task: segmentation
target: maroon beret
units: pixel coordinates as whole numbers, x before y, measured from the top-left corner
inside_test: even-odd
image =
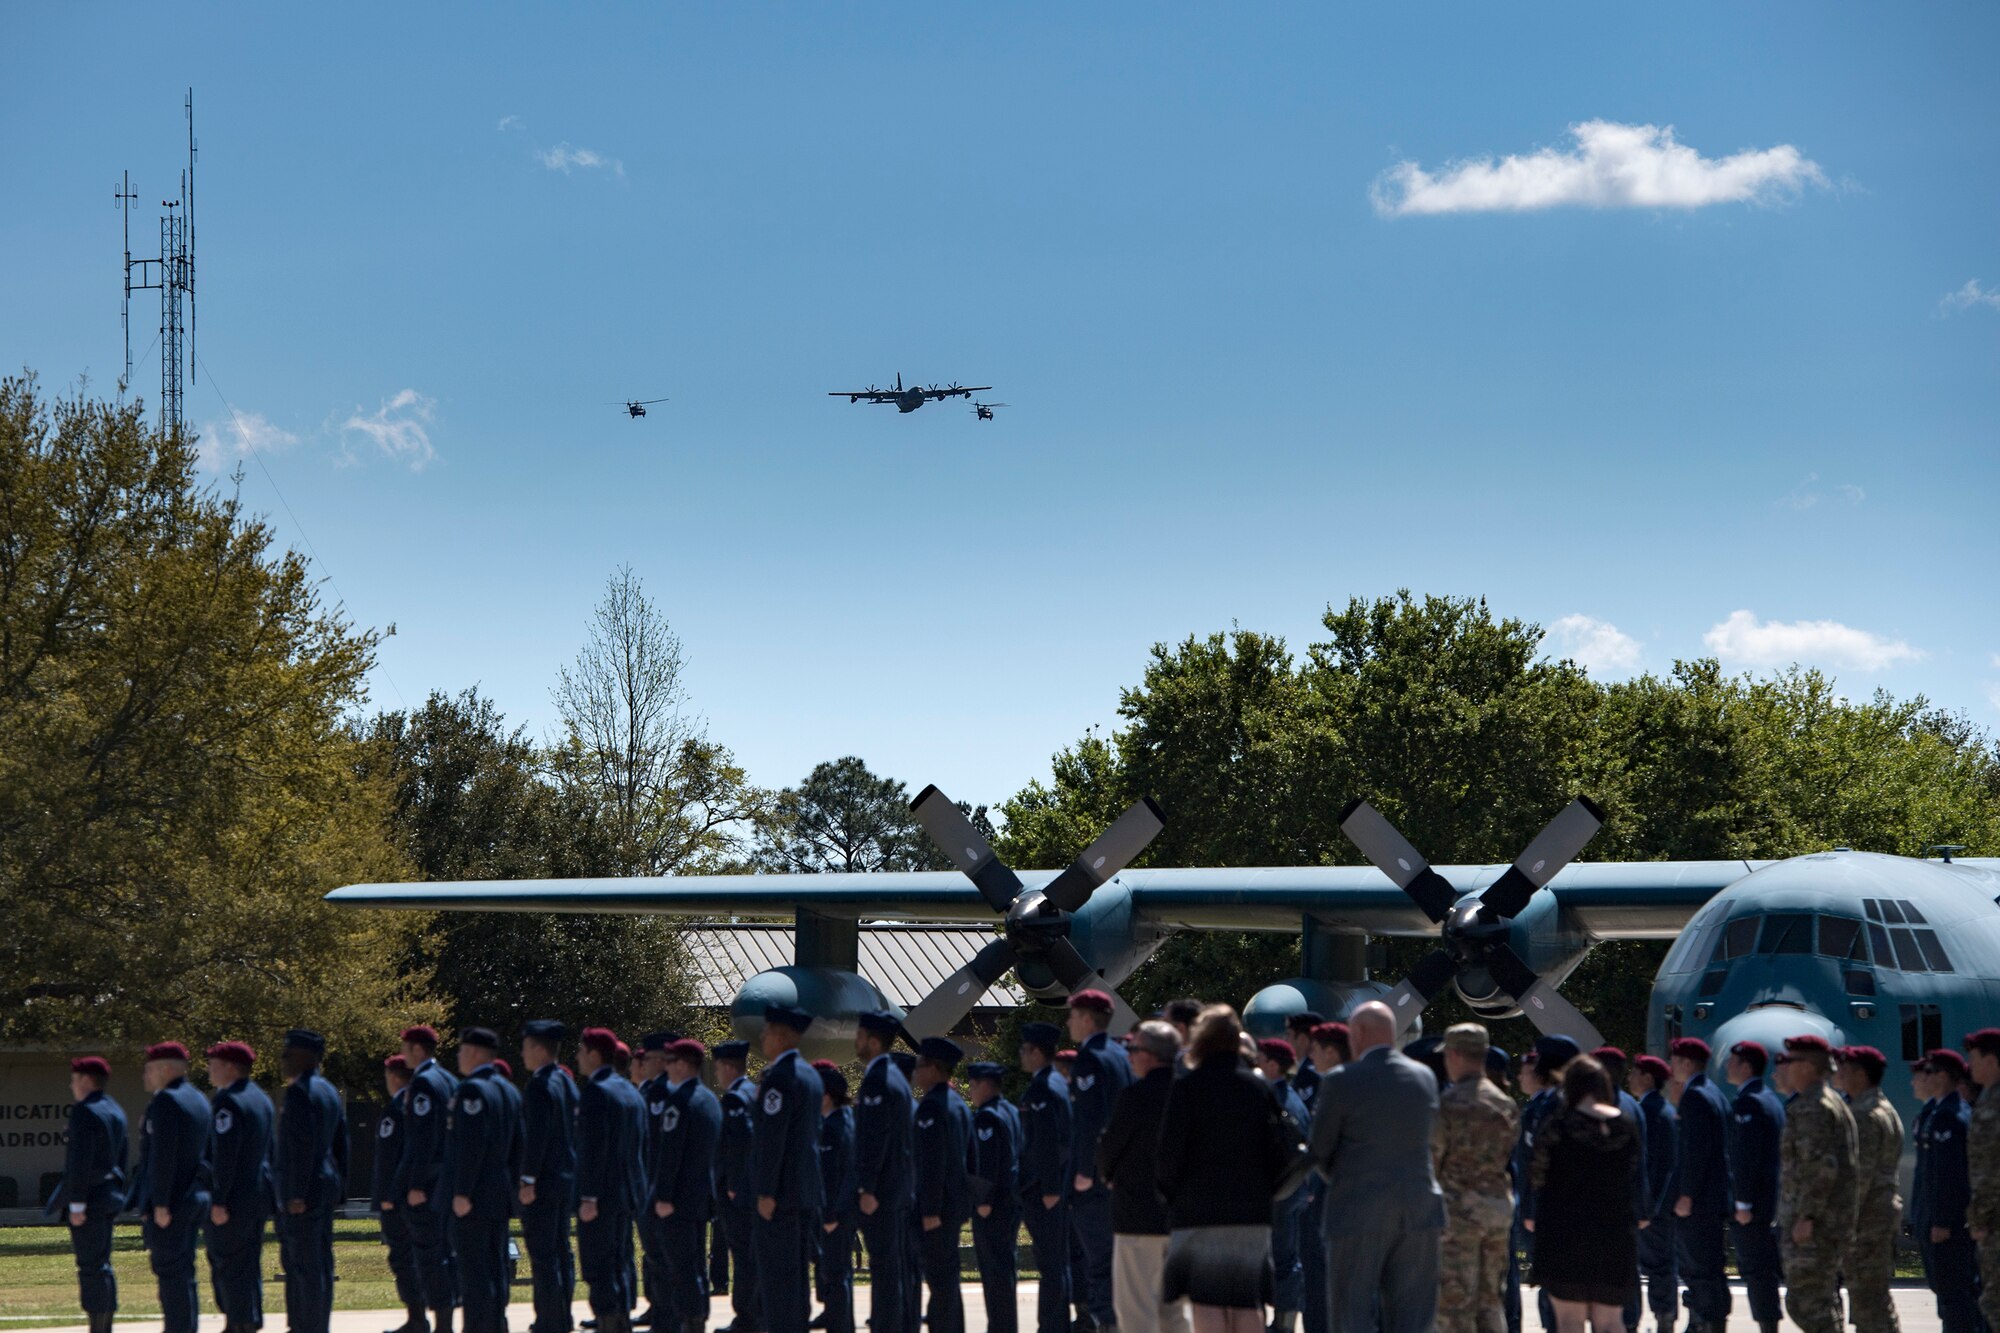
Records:
[[[1291,1042],[1276,1038],[1268,1038],[1258,1041],[1257,1045],[1260,1055],[1282,1066],[1288,1068],[1297,1063],[1297,1053]]]
[[[1814,1034],[1801,1034],[1786,1038],[1784,1044],[1785,1051],[1789,1054],[1831,1056],[1832,1049],[1826,1039]]]
[[[1967,1034],[1963,1039],[1963,1044],[1967,1050],[1991,1055],[2000,1055],[2000,1028],[1989,1027]]]
[[[1348,1025],[1337,1021],[1321,1023],[1313,1027],[1309,1035],[1311,1041],[1319,1044],[1347,1048],[1351,1048],[1351,1034]]]
[[[191,1058],[187,1047],[179,1042],[170,1041],[155,1044],[147,1048],[144,1058],[149,1062],[157,1060],[177,1060],[185,1062]]]
[[[513,1075],[512,1065],[503,1057],[496,1057],[491,1063],[500,1073],[503,1078],[511,1079]]]
[[[1924,1063],[1931,1072],[1948,1074],[1956,1080],[1961,1080],[1969,1076],[1970,1071],[1968,1063],[1958,1052],[1949,1049],[1941,1048],[1928,1053]]]
[[[205,1054],[207,1059],[227,1061],[245,1069],[253,1067],[256,1059],[254,1051],[247,1043],[233,1041],[217,1043],[208,1048]]]
[[[1642,1054],[1633,1063],[1633,1067],[1641,1073],[1665,1083],[1671,1078],[1671,1070],[1667,1062],[1656,1056],[1649,1054]]]
[[[1692,1037],[1682,1037],[1670,1042],[1669,1053],[1672,1057],[1694,1060],[1705,1064],[1712,1058],[1712,1049],[1703,1039]]]
[[[1591,1055],[1601,1062],[1607,1058],[1622,1064],[1629,1063],[1630,1059],[1627,1053],[1621,1048],[1608,1044],[1592,1050]]]
[[[702,1064],[708,1053],[703,1043],[693,1038],[682,1038],[668,1044],[664,1051],[668,1060],[675,1060],[691,1064],[698,1067]]]
[[[1113,1001],[1107,992],[1097,989],[1086,989],[1073,993],[1067,1001],[1069,1009],[1106,1014],[1112,1013],[1114,1008]]]
[[[579,1038],[580,1046],[597,1052],[602,1057],[608,1059],[614,1055],[619,1042],[614,1033],[609,1029],[601,1027],[585,1028]]]
[[[404,1043],[420,1045],[433,1050],[439,1045],[439,1034],[435,1028],[426,1024],[408,1026],[400,1033],[400,1038]]]
[[[1769,1064],[1769,1052],[1760,1042],[1746,1040],[1737,1042],[1730,1047],[1730,1054],[1734,1057],[1741,1059],[1760,1075]]]
[[[1059,1061],[1073,1061],[1077,1058],[1078,1052],[1074,1049],[1064,1049],[1056,1051],[1054,1058]]]
[[[407,1075],[411,1072],[407,1059],[400,1052],[388,1056],[383,1063],[384,1069],[390,1072]]]
[[[614,1042],[613,1053],[617,1058],[627,1061],[631,1060],[632,1052],[629,1044],[621,1039]]]
[[[1879,1049],[1869,1046],[1848,1046],[1841,1049],[1839,1056],[1844,1063],[1852,1064],[1862,1069],[1875,1082],[1879,1083],[1885,1074],[1888,1062],[1885,1056]]]
[[[109,1062],[102,1056],[85,1056],[73,1059],[70,1063],[72,1073],[89,1075],[101,1078],[108,1078],[111,1072]]]

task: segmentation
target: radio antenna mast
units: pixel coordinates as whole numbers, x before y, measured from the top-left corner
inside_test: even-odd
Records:
[[[194,169],[197,150],[190,88],[183,103],[188,133],[188,165],[181,175],[179,198],[162,201],[159,257],[133,259],[130,249],[130,208],[137,198],[127,172],[115,197],[123,217],[124,249],[124,299],[121,312],[125,349],[125,373],[121,383],[121,395],[130,381],[132,369],[130,315],[131,296],[135,291],[158,290],[161,294],[161,380],[160,425],[162,432],[179,437],[184,431],[184,387],[194,377],[195,281],[194,236]]]

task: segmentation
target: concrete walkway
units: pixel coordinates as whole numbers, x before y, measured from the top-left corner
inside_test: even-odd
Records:
[[[1931,1292],[1920,1286],[1901,1286],[1894,1293],[1902,1333],[1939,1333],[1940,1324]],[[383,1333],[400,1325],[404,1317],[402,1310],[334,1312],[330,1333]],[[1016,1286],[1020,1328],[1026,1332],[1035,1329],[1037,1283],[1030,1281]],[[977,1284],[968,1283],[966,1290],[967,1333],[986,1333],[987,1321]],[[1755,1323],[1749,1318],[1742,1287],[1734,1287],[1733,1310],[1727,1333],[1758,1333]],[[117,1322],[119,1333],[162,1333],[162,1323],[156,1318],[136,1318]],[[510,1327],[517,1333],[526,1333],[533,1311],[519,1298],[510,1307]],[[733,1317],[726,1296],[712,1302],[710,1329],[720,1329]],[[864,1328],[869,1306],[869,1287],[858,1283],[855,1289],[856,1326]],[[219,1316],[209,1315],[202,1320],[202,1333],[220,1333],[223,1324]],[[283,1315],[275,1314],[266,1325],[267,1333],[284,1333]],[[85,1325],[64,1326],[59,1333],[85,1333]],[[576,1306],[578,1321],[590,1315],[586,1304]],[[1655,1333],[1649,1315],[1642,1326],[1642,1333]],[[1532,1312],[1529,1318],[1530,1333],[1540,1333]],[[525,1288],[516,1288],[517,1297],[525,1297]]]

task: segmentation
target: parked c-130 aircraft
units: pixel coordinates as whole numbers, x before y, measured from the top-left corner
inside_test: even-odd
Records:
[[[1058,999],[1084,987],[1116,988],[1170,936],[1180,930],[1301,931],[1303,975],[1268,985],[1245,1005],[1246,1024],[1262,1035],[1281,1030],[1285,1017],[1310,1009],[1334,1018],[1371,999],[1384,999],[1413,1031],[1425,1004],[1449,987],[1488,1020],[1524,1014],[1540,1028],[1598,1045],[1598,1032],[1556,989],[1599,941],[1674,938],[1654,985],[1647,1040],[1655,1050],[1675,1036],[1703,1036],[1718,1055],[1746,1038],[1779,1050],[1784,1037],[1808,1032],[1908,1060],[2000,1019],[2000,859],[1925,860],[1841,850],[1765,862],[1734,860],[1569,864],[1602,824],[1602,812],[1582,797],[1563,810],[1509,866],[1433,866],[1369,805],[1356,801],[1340,825],[1373,864],[1365,867],[1126,869],[1164,825],[1164,814],[1150,799],[1133,806],[1063,871],[1012,871],[954,803],[930,786],[912,803],[915,816],[956,867],[955,871],[352,885],[327,895],[337,905],[432,910],[602,912],[708,918],[795,915],[795,963],[750,978],[731,1007],[738,1034],[753,1034],[766,1005],[793,1004],[815,1015],[807,1044],[832,1055],[849,1052],[858,1012],[892,1006],[856,969],[861,922],[888,919],[998,924],[995,941],[903,1018],[913,1038],[948,1032],[1008,970],[1037,998]],[[1394,987],[1368,975],[1367,936],[1436,937],[1440,945]],[[1907,1120],[1916,1113],[1905,1082],[1884,1084]],[[1120,1024],[1135,1018],[1119,1000]]]

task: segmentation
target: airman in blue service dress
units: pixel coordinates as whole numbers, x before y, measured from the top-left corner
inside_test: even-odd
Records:
[[[185,1078],[190,1055],[180,1042],[159,1043],[146,1051],[145,1084],[152,1093],[142,1122],[140,1155],[134,1175],[131,1206],[141,1214],[143,1242],[157,1283],[165,1333],[195,1333],[199,1315],[195,1258],[196,1236],[209,1207],[207,1153],[212,1127],[209,1103]]]
[[[1133,1079],[1126,1049],[1107,1035],[1113,1007],[1108,993],[1088,988],[1069,997],[1071,1036],[1080,1042],[1070,1080],[1072,1118],[1071,1168],[1075,1175],[1071,1190],[1071,1223],[1083,1260],[1079,1275],[1086,1288],[1072,1294],[1096,1327],[1116,1327],[1112,1280],[1113,1226],[1110,1194],[1104,1182],[1095,1178],[1098,1142],[1118,1096]]]
[[[658,1030],[639,1038],[637,1059],[647,1072],[635,1084],[647,1111],[647,1141],[645,1154],[649,1180],[656,1174],[661,1124],[669,1102],[668,1081],[665,1072],[665,1050],[679,1034]],[[649,1308],[633,1319],[634,1327],[666,1328],[665,1316],[658,1313],[666,1307],[667,1263],[664,1253],[662,1220],[649,1208],[643,1208],[634,1222],[640,1242],[642,1291]]]
[[[582,1033],[578,1067],[585,1076],[580,1086],[576,1130],[579,1264],[599,1333],[629,1333],[633,1297],[630,1274],[634,1216],[645,1201],[645,1108],[635,1088],[617,1072],[613,1062],[618,1038],[606,1028],[589,1028]]]
[[[1781,1263],[1774,1224],[1779,1196],[1780,1150],[1784,1119],[1783,1102],[1762,1081],[1769,1054],[1760,1043],[1745,1041],[1730,1047],[1739,1084],[1730,1115],[1728,1141],[1733,1198],[1732,1237],[1750,1311],[1763,1333],[1775,1333],[1784,1315],[1780,1295]]]
[[[748,1042],[731,1040],[714,1045],[723,1121],[716,1170],[716,1205],[730,1255],[732,1321],[726,1328],[733,1333],[761,1333],[765,1326],[759,1294],[759,1278],[752,1255],[752,1220],[755,1215],[755,1197],[748,1185],[755,1133],[755,1085],[747,1076]]]
[[[71,1060],[71,1105],[62,1177],[44,1211],[64,1216],[75,1261],[81,1306],[88,1319],[90,1333],[109,1333],[117,1305],[117,1290],[111,1262],[112,1229],[116,1214],[124,1208],[126,1190],[127,1120],[121,1107],[103,1090],[112,1072],[103,1057],[87,1056]]]
[[[914,1106],[909,1083],[887,1053],[901,1026],[897,1016],[884,1010],[859,1015],[855,1050],[866,1066],[855,1099],[855,1192],[859,1229],[867,1251],[871,1281],[871,1333],[916,1333],[916,1307],[909,1301],[907,1275],[916,1257],[908,1252],[907,1237],[914,1198],[912,1147]]]
[[[1967,1144],[1972,1112],[1957,1090],[1960,1080],[1969,1076],[1969,1068],[1959,1052],[1942,1048],[1929,1053],[1924,1062],[1934,1097],[1919,1120],[1911,1221],[1929,1284],[1935,1294],[1942,1333],[1986,1333],[1978,1308],[1979,1289],[1976,1250],[1967,1225],[1970,1184]]]
[[[1020,1058],[1031,1079],[1018,1104],[1022,1127],[1018,1190],[1034,1260],[1041,1276],[1037,1304],[1037,1333],[1067,1333],[1070,1320],[1070,1217],[1068,1199],[1070,1181],[1071,1111],[1068,1081],[1052,1064],[1061,1032],[1053,1023],[1030,1022],[1023,1025]]]
[[[500,1040],[491,1028],[473,1027],[460,1032],[459,1064],[462,1077],[451,1104],[442,1192],[449,1197],[450,1220],[448,1226],[459,1287],[464,1333],[505,1333],[510,1276],[507,1254],[508,1232],[522,1159],[521,1108],[519,1092],[495,1065]]]
[[[1274,1201],[1271,1214],[1271,1253],[1273,1269],[1273,1330],[1277,1333],[1294,1333],[1305,1298],[1305,1274],[1303,1264],[1303,1217],[1309,1201],[1304,1184],[1285,1199]],[[1292,1075],[1298,1054],[1289,1040],[1272,1038],[1258,1042],[1261,1068],[1280,1107],[1290,1115],[1302,1134],[1310,1130],[1309,1112],[1298,1094]]]
[[[789,1006],[770,1006],[764,1013],[763,1053],[768,1061],[757,1087],[755,1127],[749,1184],[754,1201],[753,1250],[767,1333],[806,1333],[811,1317],[811,1262],[823,1200],[818,1145],[823,1090],[818,1074],[797,1050],[800,1038],[813,1021],[808,1013]]]
[[[211,1194],[205,1235],[216,1302],[225,1319],[225,1333],[257,1329],[263,1324],[261,1259],[264,1229],[273,1209],[275,1189],[272,1168],[274,1109],[268,1096],[248,1078],[255,1063],[254,1050],[242,1042],[224,1042],[210,1047],[206,1053],[212,1086],[210,1157]]]
[[[920,1327],[924,1321],[921,1263],[923,1244],[923,1228],[916,1208],[914,1163],[911,1172],[911,1190],[905,1215],[907,1222],[904,1245],[905,1308],[910,1312],[910,1318]],[[912,1089],[912,1114],[914,1118],[916,1097],[915,1076],[917,1057],[914,1051],[898,1049],[890,1052],[889,1059]]]
[[[856,1214],[854,1194],[854,1123],[847,1081],[839,1066],[831,1060],[815,1060],[812,1066],[821,1079],[823,1095],[818,1145],[823,1205],[815,1245],[814,1290],[822,1305],[822,1313],[813,1326],[829,1333],[854,1333],[853,1306],[853,1249]]]
[[[567,1032],[563,1024],[553,1020],[531,1020],[523,1025],[523,1051],[530,1073],[522,1093],[522,1159],[517,1193],[524,1245],[531,1267],[534,1318],[528,1333],[572,1333],[575,1273],[570,1236],[570,1219],[574,1204],[576,1165],[574,1137],[578,1094],[576,1084],[559,1062],[560,1046]]]
[[[713,1215],[715,1162],[722,1124],[721,1104],[700,1078],[706,1049],[698,1040],[678,1039],[667,1048],[669,1102],[663,1114],[656,1168],[652,1177],[649,1210],[662,1221],[668,1283],[665,1298],[674,1322],[674,1333],[705,1333],[709,1309],[709,1288],[704,1251],[705,1224]]]
[[[927,1322],[930,1333],[962,1333],[965,1327],[958,1245],[959,1234],[971,1212],[971,1187],[967,1168],[973,1117],[949,1081],[961,1057],[960,1047],[945,1038],[929,1037],[920,1042],[916,1075],[920,1092],[914,1124],[914,1160],[917,1191],[916,1211],[922,1229],[920,1259],[923,1280],[929,1291]]]
[[[997,1063],[976,1062],[966,1065],[966,1075],[974,1103],[970,1165],[973,1210],[972,1227],[976,1263],[981,1279],[988,1333],[1017,1333],[1017,1252],[1021,1213],[1018,1163],[1021,1147],[1021,1122],[1017,1109],[1001,1095],[1005,1069]]]
[[[1648,1195],[1652,1202],[1651,1225],[1639,1232],[1637,1242],[1640,1267],[1648,1304],[1660,1329],[1673,1329],[1678,1321],[1678,1269],[1675,1252],[1675,1203],[1679,1195],[1677,1171],[1678,1149],[1678,1113],[1663,1092],[1671,1077],[1671,1069],[1655,1056],[1641,1055],[1634,1061],[1634,1076],[1642,1093],[1637,1100],[1645,1130],[1645,1162],[1648,1175]]]
[[[1689,1333],[1721,1333],[1733,1302],[1725,1274],[1724,1233],[1733,1198],[1726,1148],[1729,1111],[1725,1097],[1704,1072],[1712,1056],[1709,1046],[1700,1039],[1683,1037],[1671,1042],[1670,1053],[1674,1075],[1683,1081],[1683,1092],[1677,1108],[1677,1198],[1674,1205],[1676,1254],[1690,1316]]]
[[[446,1141],[446,1116],[458,1080],[434,1060],[439,1035],[430,1025],[414,1025],[401,1032],[402,1052],[413,1072],[402,1130],[403,1148],[394,1184],[413,1252],[417,1274],[436,1333],[450,1333],[456,1298],[445,1220],[448,1214],[438,1195]]]
[[[283,1066],[288,1078],[277,1139],[276,1172],[280,1204],[279,1233],[286,1280],[288,1333],[328,1333],[334,1292],[333,1241],[334,1211],[345,1197],[348,1138],[342,1095],[318,1072],[325,1050],[325,1038],[311,1030],[293,1029],[285,1035]]]
[[[406,1308],[406,1323],[389,1333],[429,1333],[429,1318],[407,1223],[408,1209],[395,1185],[403,1147],[404,1124],[407,1114],[411,1071],[407,1060],[399,1051],[384,1060],[385,1103],[376,1125],[376,1140],[371,1173],[371,1203],[378,1213],[380,1233],[398,1296]]]

